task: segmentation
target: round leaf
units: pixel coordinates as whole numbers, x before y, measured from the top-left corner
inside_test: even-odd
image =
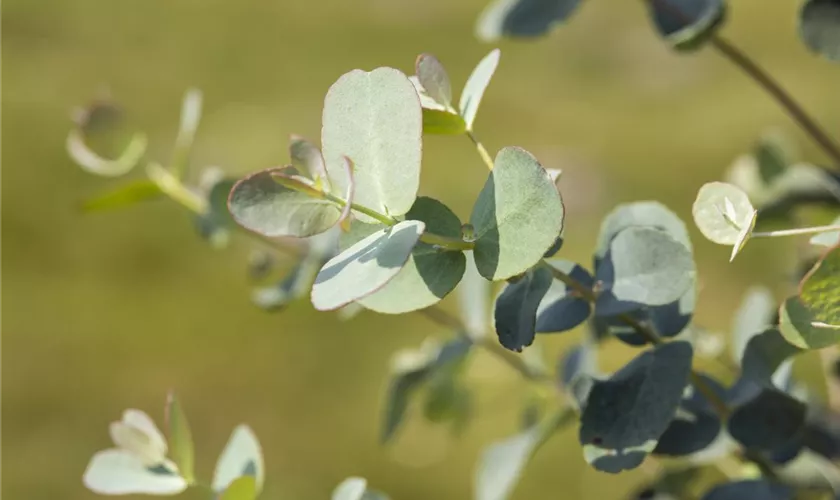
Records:
[[[466,268],[466,258],[461,251],[446,251],[429,244],[420,242],[414,247],[408,260],[402,270],[380,290],[358,301],[364,307],[381,313],[398,314],[424,308],[437,303],[454,289],[460,281]],[[459,238],[461,224],[457,216],[447,207],[437,200],[421,196],[406,215],[407,219],[425,222],[426,230],[437,235]]]
[[[632,226],[654,227],[665,231],[672,237],[691,250],[692,246],[686,226],[678,216],[661,203],[653,201],[644,201],[624,204],[618,206],[604,218],[601,225],[595,252],[596,263],[605,256],[612,240],[620,231]]]
[[[506,286],[496,300],[494,314],[496,331],[500,342],[505,348],[515,351],[519,351],[532,344],[536,331],[536,318],[537,310],[543,298],[551,286],[553,278],[550,270],[544,266],[539,266],[526,273],[524,277]]]
[[[305,237],[324,232],[337,223],[342,212],[336,204],[301,191],[302,190],[314,190],[314,186],[307,184],[305,179],[289,176],[285,169],[275,168],[258,172],[237,182],[230,193],[228,204],[230,212],[237,223],[250,230],[271,237],[282,236]],[[291,188],[277,181],[281,177],[287,184],[298,186],[300,190]]]
[[[660,306],[679,300],[693,285],[695,274],[694,262],[691,253],[687,248],[664,231],[647,227],[630,227],[620,232],[612,240],[608,254],[596,271],[596,280],[603,283],[604,290],[597,298],[596,309],[600,315],[612,315],[637,309],[642,306]]]
[[[496,157],[495,165],[474,206],[470,221],[475,230],[476,242],[474,254],[477,267],[482,276],[489,280],[501,280],[520,274],[540,261],[544,253],[552,246],[563,227],[564,209],[559,193],[546,172],[531,154],[521,148],[509,147],[501,150]]]
[[[769,453],[777,452],[791,445],[804,428],[807,408],[803,403],[775,389],[765,389],[757,396],[734,411],[728,422],[728,429],[731,436],[747,448],[763,451]]]
[[[840,0],[809,0],[804,3],[800,13],[799,26],[800,36],[807,47],[811,50],[831,60],[840,61]]]
[[[428,96],[437,102],[451,108],[452,96],[451,84],[447,73],[444,67],[436,57],[430,54],[421,54],[417,59],[415,65],[416,74],[419,82],[426,92]]]
[[[311,293],[312,304],[319,310],[334,310],[372,294],[380,289],[397,275],[406,263],[414,247],[417,243],[425,227],[425,223],[418,221],[403,221],[391,227],[380,230],[368,236],[328,261],[317,275]]]
[[[217,462],[212,481],[212,490],[218,493],[225,490],[238,478],[245,476],[254,476],[257,494],[262,489],[265,471],[261,447],[254,433],[247,425],[241,424],[235,428],[229,440],[221,454]]]
[[[720,182],[711,182],[702,186],[693,205],[692,212],[696,224],[705,237],[713,242],[724,245],[734,245],[743,239],[742,231],[754,224],[755,216],[755,210],[744,192],[734,185]]]
[[[678,49],[692,49],[697,47],[710,37],[723,21],[725,16],[725,5],[724,0],[648,0],[647,2],[655,25],[659,33],[669,44]]]
[[[414,86],[403,73],[391,68],[379,68],[371,72],[355,70],[343,75],[329,90],[325,99],[323,114],[322,143],[323,154],[332,188],[344,193],[350,182],[343,165],[343,156],[348,157],[355,166],[355,202],[363,206],[393,216],[404,215],[411,207],[418,192],[421,160],[422,113],[417,92]],[[375,222],[375,220],[364,214],[356,214],[360,221]]]

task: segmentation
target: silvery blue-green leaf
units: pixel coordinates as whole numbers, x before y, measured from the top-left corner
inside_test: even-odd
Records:
[[[831,231],[817,234],[810,239],[810,244],[828,247],[840,245],[840,231]],[[832,221],[831,225],[840,225],[840,217],[838,217]]]
[[[462,251],[448,251],[427,243],[419,242],[412,251],[408,260],[400,272],[380,290],[359,300],[364,307],[381,313],[398,314],[424,308],[438,302],[456,287],[465,271],[466,259]],[[406,215],[406,219],[423,221],[427,232],[446,237],[460,238],[461,223],[457,216],[442,203],[432,198],[419,197]]]
[[[391,216],[403,215],[410,209],[416,197],[419,185],[422,145],[422,113],[417,90],[404,74],[393,68],[379,68],[369,72],[355,70],[343,75],[328,91],[323,109],[322,150],[332,189],[345,193],[350,181],[344,170],[342,157],[348,157],[355,166],[355,203]],[[377,222],[368,216],[358,212],[357,216],[361,222]]]
[[[723,0],[647,0],[647,4],[658,32],[669,44],[678,49],[692,49],[697,47],[710,37],[723,21],[725,16],[726,6]]]
[[[741,234],[742,230],[754,224],[756,212],[746,194],[739,188],[731,184],[719,182],[710,182],[701,187],[692,208],[692,213],[696,224],[705,237],[713,242],[724,245],[736,245],[742,238]]]
[[[177,466],[181,475],[188,483],[192,483],[194,479],[194,445],[190,428],[186,415],[182,407],[175,394],[171,392],[168,396],[166,411],[166,418],[168,429],[168,442],[172,459]]]
[[[465,122],[467,130],[472,130],[474,120],[485,91],[498,65],[500,54],[500,49],[494,49],[478,63],[470,75],[462,91],[459,102],[459,111]]]
[[[581,419],[579,439],[584,446],[584,457],[600,470],[613,473],[638,466],[644,458],[644,454],[653,450],[660,436],[664,433],[678,409],[691,372],[692,349],[690,343],[678,341],[660,345],[638,356],[608,379],[596,381],[589,393]]]
[[[793,500],[795,496],[795,490],[791,487],[783,484],[762,479],[756,479],[752,480],[744,480],[726,483],[716,486],[702,497],[702,500]]]
[[[270,311],[276,311],[284,308],[293,301],[306,295],[310,286],[323,262],[313,259],[305,258],[289,272],[286,276],[276,283],[269,286],[259,287],[252,292],[252,300],[258,307]]]
[[[177,178],[182,179],[188,171],[189,163],[189,157],[192,150],[195,137],[201,117],[203,101],[203,93],[198,89],[193,88],[188,90],[185,94],[182,103],[179,128],[170,164],[170,169]]]
[[[671,456],[685,456],[695,454],[711,446],[718,439],[722,426],[718,415],[705,397],[697,389],[692,387],[688,394],[684,395],[678,411],[659,440],[653,453],[658,455]],[[701,374],[706,386],[712,388],[722,399],[726,397],[726,389],[719,383],[708,375]]]
[[[461,318],[470,334],[475,337],[483,337],[489,328],[490,320],[490,300],[491,288],[490,283],[480,275],[476,267],[472,250],[464,253],[466,258],[466,268],[463,278],[456,289],[459,301]]]
[[[452,99],[452,91],[450,79],[444,67],[441,63],[434,55],[428,54],[422,54],[416,59],[415,66],[415,73],[420,84],[424,88],[427,95],[437,102],[451,109]]]
[[[543,255],[552,245],[563,227],[564,209],[559,193],[546,172],[533,156],[522,148],[508,147],[500,151],[495,160],[495,166],[477,199],[470,220],[476,236],[474,255],[478,270],[487,280],[502,280],[520,274],[540,261]]]
[[[400,374],[393,378],[389,385],[388,393],[386,401],[385,412],[380,440],[383,443],[387,443],[395,434],[403,420],[411,397],[415,392],[428,377],[428,372],[425,366],[423,369]]]
[[[618,206],[604,218],[602,222],[594,255],[596,263],[604,257],[609,249],[611,241],[618,233],[627,228],[633,226],[654,227],[665,231],[691,251],[692,247],[687,228],[681,219],[674,213],[659,202],[651,201],[643,201],[624,204]]]
[[[536,333],[562,332],[572,329],[584,322],[589,316],[591,312],[591,307],[588,301],[580,297],[562,281],[554,280],[539,305],[537,310]],[[595,279],[584,268],[570,261],[558,260],[548,260],[547,264],[567,274],[587,288],[592,288]]]
[[[690,325],[696,305],[696,283],[678,300],[661,306],[643,307],[626,313],[638,321],[652,327],[660,337],[669,338],[679,335]],[[596,333],[601,337],[612,335],[631,346],[640,346],[648,344],[647,340],[617,316],[599,316],[597,308],[593,323]]]
[[[583,376],[594,377],[598,375],[597,356],[597,349],[590,341],[585,341],[580,344],[574,346],[565,353],[560,359],[557,365],[557,376],[559,385],[571,394],[575,380]],[[586,401],[580,401],[577,403],[582,403]]]
[[[737,310],[733,319],[731,330],[731,354],[734,361],[740,364],[745,349],[750,339],[764,331],[770,325],[776,310],[776,303],[769,289],[762,286],[753,286],[747,290]]]
[[[612,239],[608,253],[598,266],[595,279],[603,284],[603,290],[598,296],[596,303],[596,313],[602,316],[608,316],[635,310],[645,306],[660,306],[679,300],[694,285],[695,271],[692,254],[685,246],[664,231],[649,227],[631,227],[621,231]]]
[[[727,424],[729,434],[746,448],[772,453],[792,445],[801,434],[804,428],[807,408],[803,403],[780,391],[768,388],[763,390],[751,400],[735,409]]]
[[[423,108],[423,132],[427,134],[450,135],[458,135],[463,134],[466,130],[466,123],[462,117],[458,114],[450,111]]]
[[[251,476],[244,476],[236,479],[218,496],[219,500],[255,500],[257,496],[256,479]]]
[[[134,181],[95,197],[85,200],[82,205],[82,210],[86,212],[93,212],[116,209],[126,207],[141,202],[161,198],[163,194],[159,187],[152,181],[144,179]]]
[[[246,425],[240,423],[234,430],[219,458],[216,465],[211,486],[214,492],[219,493],[225,490],[238,478],[245,476],[251,476],[255,478],[255,489],[258,494],[261,490],[264,482],[265,470],[261,447],[253,431]]]
[[[90,173],[108,177],[117,177],[126,174],[140,162],[145,154],[147,145],[147,139],[145,134],[139,133],[135,134],[120,156],[114,159],[108,159],[101,156],[88,147],[81,129],[74,129],[69,132],[66,142],[67,153],[81,168]]]
[[[536,331],[536,317],[538,307],[551,286],[553,279],[551,272],[546,266],[538,266],[528,271],[523,277],[512,283],[508,284],[496,300],[494,309],[495,327],[500,343],[506,348],[515,351],[519,351],[532,344]]]
[[[479,459],[475,475],[474,484],[475,500],[505,500],[511,494],[523,471],[543,437],[544,433],[538,425],[522,433],[495,443],[486,448]]]
[[[829,346],[840,342],[840,246],[835,246],[827,251],[802,280],[799,287],[799,294],[786,300],[780,311],[780,331],[787,341],[798,347],[805,349],[816,349]]]
[[[322,190],[330,193],[330,185],[324,160],[321,152],[315,144],[300,136],[293,134],[290,138],[290,157],[292,164],[298,171],[307,173],[309,178],[316,182],[316,187],[320,181]]]
[[[836,0],[808,0],[802,6],[799,18],[799,35],[806,46],[812,51],[830,60],[840,61],[840,3]]]
[[[554,26],[565,22],[580,4],[582,0],[494,0],[481,14],[476,27],[476,32],[479,39],[486,42],[495,41],[502,37],[535,37],[547,34]]]
[[[752,398],[764,387],[770,388],[775,387],[786,392],[790,383],[792,363],[791,357],[800,353],[800,349],[788,343],[781,335],[777,329],[768,327],[765,331],[750,338],[744,349],[742,357],[738,362],[741,367],[741,375],[730,390],[729,401],[736,405]]]
[[[270,237],[281,236],[306,237],[326,231],[337,223],[341,215],[341,208],[334,203],[309,193],[310,190],[316,192],[314,185],[309,185],[304,178],[289,176],[284,169],[268,169],[256,173],[239,181],[231,190],[228,204],[230,212],[237,223],[250,230]],[[277,182],[281,177],[287,185]],[[294,189],[286,186],[294,185],[299,187]]]
[[[331,500],[388,500],[387,496],[380,492],[368,489],[367,480],[360,477],[350,477],[341,482],[333,491],[331,495]]]
[[[391,227],[380,230],[356,243],[328,261],[317,275],[311,293],[312,304],[319,310],[334,310],[374,293],[383,287],[399,273],[408,260],[425,227],[425,223],[418,221],[403,221]]]
[[[423,110],[446,111],[452,111],[443,104],[438,102],[430,96],[420,82],[418,77],[415,75],[409,77],[409,80],[414,86],[419,98],[421,106]]]
[[[236,183],[236,179],[221,178],[210,187],[207,197],[207,212],[197,217],[197,222],[200,235],[210,241],[221,247],[225,245],[229,236],[230,230],[234,227],[236,222],[228,209],[227,200],[233,188]]]
[[[788,169],[794,162],[793,146],[784,136],[778,133],[769,133],[762,135],[755,145],[753,153],[756,161],[759,175],[762,180],[765,184],[770,185],[782,177]]]

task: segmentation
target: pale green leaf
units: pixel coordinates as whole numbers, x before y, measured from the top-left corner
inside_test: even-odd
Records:
[[[719,182],[711,182],[702,186],[693,205],[692,212],[696,224],[705,237],[713,242],[724,245],[735,245],[743,239],[742,231],[754,224],[755,210],[746,194],[739,188],[731,184]]]
[[[751,236],[755,226],[758,214],[757,210],[753,210],[749,220],[747,222],[741,229],[733,246],[730,257],[730,262],[732,262],[736,256],[743,248]]]
[[[187,418],[179,401],[174,393],[170,393],[168,397],[166,412],[166,418],[168,429],[169,445],[173,461],[177,466],[182,476],[188,483],[192,483],[194,479],[194,446],[191,431]]]
[[[547,173],[533,156],[521,148],[509,147],[501,150],[496,157],[495,165],[474,206],[470,221],[476,236],[474,255],[478,270],[487,280],[501,280],[520,274],[537,263],[553,244],[563,228],[564,208],[560,195]]]
[[[151,200],[160,198],[163,194],[159,187],[152,180],[141,179],[130,183],[90,199],[84,201],[82,205],[82,210],[86,212],[92,212],[116,209],[130,206],[143,201]]]
[[[366,479],[359,477],[350,477],[341,482],[333,491],[331,497],[332,500],[362,500],[362,499],[367,487],[367,483]]]
[[[484,93],[498,65],[500,54],[500,49],[494,49],[479,62],[469,77],[461,94],[459,104],[460,113],[464,120],[467,130],[472,130],[474,120]]]
[[[257,496],[257,490],[256,481],[253,476],[243,476],[234,480],[219,496],[219,500],[254,500]]]
[[[439,60],[434,56],[430,54],[421,54],[417,59],[415,65],[415,72],[419,82],[429,96],[437,102],[451,109],[452,95],[451,83],[445,69]]]
[[[466,130],[466,124],[463,118],[458,114],[449,111],[423,108],[423,131],[427,134],[450,135],[458,135],[463,134]]]
[[[840,3],[836,0],[807,0],[801,8],[799,20],[799,34],[806,46],[811,50],[830,60],[840,61]]]
[[[765,287],[755,286],[747,290],[735,314],[731,329],[731,357],[734,362],[740,364],[745,349],[751,338],[762,333],[766,328],[770,326],[776,309],[776,303],[769,289]]]
[[[399,314],[427,307],[438,302],[455,288],[463,276],[466,266],[466,259],[463,252],[446,250],[421,242],[414,247],[408,260],[400,272],[380,290],[358,301],[363,307],[382,313]],[[409,220],[417,220],[425,223],[426,232],[459,239],[461,224],[457,216],[447,207],[438,201],[427,197],[419,197],[405,217]]]
[[[840,231],[831,231],[817,234],[810,239],[810,243],[814,245],[830,247],[840,244]],[[840,226],[840,217],[838,217],[832,221],[831,225],[836,225]]]
[[[418,221],[403,221],[391,227],[379,230],[356,243],[326,263],[317,276],[311,292],[311,298],[314,306],[320,310],[334,310],[372,294],[380,289],[396,276],[407,262],[425,227],[425,223]]]
[[[334,203],[316,196],[317,190],[305,178],[289,175],[284,169],[276,168],[258,172],[239,181],[232,189],[229,200],[230,212],[237,223],[250,230],[270,237],[281,236],[306,237],[327,231],[339,221],[341,214],[341,208]]]
[[[325,192],[330,192],[330,187],[325,164],[321,152],[315,144],[300,136],[296,135],[292,135],[290,139],[290,156],[292,164],[298,171],[307,173],[309,178],[316,182],[316,186],[320,186]]]
[[[651,201],[640,201],[619,205],[603,219],[600,230],[594,255],[596,260],[602,259],[608,251],[612,240],[620,231],[632,226],[654,227],[665,231],[691,251],[692,246],[686,225],[677,215],[659,202]]]
[[[216,493],[226,490],[238,477],[249,476],[255,478],[255,490],[258,494],[262,488],[265,476],[265,469],[261,446],[256,436],[249,426],[240,423],[234,430],[216,464],[211,486]]]
[[[350,182],[343,165],[343,156],[349,157],[355,166],[355,202],[363,206],[391,216],[404,215],[411,207],[418,192],[421,161],[422,112],[417,92],[413,85],[403,73],[391,68],[379,68],[371,72],[355,70],[343,75],[329,90],[324,102],[322,137],[322,150],[332,189],[345,193]],[[366,215],[357,213],[359,220],[372,223],[377,221]]]
[[[82,131],[78,129],[74,129],[69,132],[66,142],[66,147],[69,155],[81,168],[90,173],[108,177],[117,177],[126,174],[140,162],[145,154],[147,146],[147,139],[145,134],[139,133],[135,134],[120,156],[115,159],[108,159],[99,155],[87,146]]]
[[[203,99],[202,91],[193,88],[187,91],[183,99],[181,111],[179,128],[170,164],[170,169],[177,178],[182,179],[188,170],[189,162],[189,157],[192,150],[195,137],[201,116]]]
[[[512,492],[539,442],[543,433],[539,427],[535,426],[522,433],[493,444],[484,450],[480,458],[475,476],[475,500],[506,500]]]
[[[780,331],[791,344],[804,349],[817,349],[840,343],[840,245],[829,250],[823,257],[809,272],[800,284],[799,295],[787,298],[780,311]]]

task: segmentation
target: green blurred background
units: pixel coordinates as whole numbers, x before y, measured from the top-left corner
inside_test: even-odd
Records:
[[[90,101],[104,85],[125,108],[132,123],[150,132],[151,157],[166,161],[174,137],[182,93],[191,85],[204,90],[205,112],[194,154],[194,166],[217,165],[236,175],[285,162],[290,132],[318,139],[322,98],[330,84],[347,70],[389,65],[411,74],[415,55],[431,51],[443,61],[459,89],[474,64],[491,48],[473,38],[473,24],[485,1],[124,0],[8,0],[3,3],[2,308],[3,497],[10,499],[83,499],[97,496],[82,487],[81,476],[91,454],[110,445],[106,426],[128,406],[146,410],[160,422],[167,390],[178,389],[192,422],[201,473],[207,477],[233,426],[244,421],[253,426],[264,446],[268,478],[264,499],[322,499],[346,475],[361,475],[397,500],[470,499],[473,465],[483,445],[516,432],[524,385],[505,365],[483,355],[474,360],[468,379],[477,392],[476,420],[458,441],[414,418],[393,447],[379,447],[377,433],[389,357],[395,349],[418,345],[426,335],[445,333],[419,315],[391,317],[366,313],[347,324],[302,302],[277,315],[262,312],[250,303],[245,267],[251,243],[237,238],[228,250],[215,251],[196,236],[190,216],[172,203],[154,202],[117,212],[83,215],[78,201],[121,183],[87,175],[69,161],[63,146],[73,107]],[[546,166],[564,168],[562,184],[567,210],[565,257],[587,263],[601,217],[620,201],[659,199],[686,217],[698,186],[715,178],[768,127],[782,128],[799,143],[803,160],[823,159],[770,99],[711,49],[683,57],[671,52],[654,36],[640,2],[587,1],[569,24],[538,43],[503,42],[501,63],[478,115],[477,132],[490,150],[516,144],[533,152]],[[733,5],[724,32],[766,66],[836,135],[840,134],[840,108],[833,106],[840,80],[839,69],[809,54],[795,38],[795,1],[740,0]],[[697,320],[709,328],[724,329],[746,285],[761,282],[784,294],[794,243],[752,243],[734,265],[727,264],[728,250],[706,242],[693,230],[702,280]],[[616,476],[597,473],[585,465],[572,428],[545,446],[525,475],[514,498],[621,498],[647,477],[644,469]],[[426,140],[421,192],[444,200],[465,218],[487,171],[464,137],[430,137]],[[578,331],[543,339],[547,363],[579,335]],[[613,345],[616,356],[632,355],[631,349]]]

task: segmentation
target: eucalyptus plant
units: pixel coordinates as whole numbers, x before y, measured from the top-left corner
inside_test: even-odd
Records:
[[[112,160],[96,153],[90,145],[103,116],[111,124],[114,108],[101,102],[82,111],[67,139],[68,152],[83,169],[100,176],[118,177],[145,163],[146,176],[84,204],[89,211],[113,208],[164,196],[193,213],[199,233],[220,248],[236,230],[295,263],[291,272],[275,283],[255,286],[253,301],[266,310],[277,310],[294,300],[309,300],[317,311],[336,311],[347,319],[363,309],[390,315],[416,312],[452,330],[451,338],[429,337],[420,347],[394,353],[380,436],[383,444],[393,440],[410,414],[410,401],[419,400],[425,419],[459,432],[471,419],[471,389],[464,376],[477,349],[498,357],[530,383],[539,403],[524,407],[521,428],[504,440],[490,444],[477,460],[473,490],[476,500],[500,500],[510,497],[532,457],[561,429],[576,424],[583,458],[595,469],[613,475],[655,460],[663,465],[648,487],[631,495],[638,498],[771,499],[834,498],[840,494],[840,418],[826,398],[794,379],[791,360],[819,349],[827,358],[840,340],[840,217],[825,226],[795,226],[799,207],[815,203],[840,208],[840,149],[828,133],[761,67],[717,32],[726,20],[726,0],[644,0],[655,30],[672,49],[686,53],[710,47],[734,63],[774,98],[826,153],[830,167],[800,162],[787,139],[774,133],[763,136],[727,170],[725,181],[710,181],[699,188],[691,210],[697,230],[711,242],[730,247],[729,262],[752,240],[809,235],[806,266],[790,296],[779,302],[762,286],[749,289],[726,336],[706,331],[694,319],[699,281],[689,229],[674,211],[655,200],[619,204],[603,220],[587,264],[563,259],[564,215],[562,172],[544,168],[532,153],[513,145],[491,153],[476,136],[477,111],[501,59],[498,48],[479,61],[456,98],[446,68],[435,55],[421,53],[410,76],[396,68],[355,69],[339,77],[325,95],[320,142],[291,136],[288,160],[234,180],[209,170],[193,180],[188,161],[201,115],[201,92],[190,89],[183,102],[180,128],[168,167],[146,157],[145,134],[128,134],[128,146]],[[84,482],[98,493],[172,494],[194,485],[227,500],[253,500],[264,481],[260,446],[249,427],[239,426],[221,457],[211,484],[195,479],[192,437],[183,411],[173,396],[167,405],[169,444],[145,413],[131,409],[110,429],[117,448],[94,456]],[[424,134],[466,135],[489,171],[468,220],[462,220],[441,200],[419,194]],[[480,15],[476,33],[481,40],[538,37],[571,20],[581,0],[496,0]],[[801,6],[798,29],[805,46],[829,61],[840,61],[840,1],[808,0]],[[572,331],[586,326],[577,343],[550,369],[539,350],[538,336]],[[610,374],[598,362],[599,347],[615,339],[638,352],[629,363]],[[353,476],[335,488],[334,500],[386,499]],[[274,258],[261,254],[250,265],[258,280],[270,272]],[[455,316],[435,305],[454,290],[462,306]],[[697,367],[707,359],[730,371],[729,380]],[[728,338],[729,352],[723,352],[721,338]],[[786,226],[765,231],[767,223]]]

